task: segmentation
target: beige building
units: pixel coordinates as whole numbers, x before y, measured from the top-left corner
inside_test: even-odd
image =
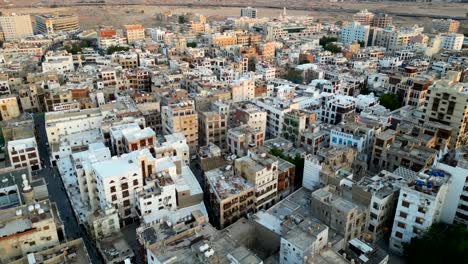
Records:
[[[456,148],[460,146],[468,144],[468,83],[456,83],[446,80],[442,80],[431,85],[427,93],[423,119],[426,122],[430,121],[443,124],[453,128],[451,137],[450,146],[452,148]]]
[[[1,120],[10,120],[19,117],[21,115],[17,99],[15,95],[6,95],[1,97],[0,98],[0,108]]]
[[[6,41],[23,38],[28,37],[33,35],[33,31],[32,26],[30,15],[24,15],[10,14],[12,15],[0,16],[0,24],[1,30]]]
[[[42,34],[52,34],[56,33],[65,32],[75,31],[80,29],[79,20],[78,16],[76,15],[42,14],[35,16],[36,24],[37,31]]]
[[[132,43],[136,41],[143,40],[145,39],[145,29],[143,26],[143,25],[138,24],[135,24],[131,25],[123,25],[124,35],[127,39],[128,43]]]
[[[0,259],[2,263],[6,263],[31,253],[44,250],[48,248],[59,244],[59,240],[57,230],[59,226],[59,219],[56,210],[48,200],[47,200],[36,204],[24,205],[0,211],[0,232],[1,236],[0,243]]]
[[[357,13],[353,15],[353,19],[355,22],[359,22],[362,25],[372,25],[374,18],[374,14],[366,9],[364,10],[362,10]]]
[[[247,213],[252,212],[255,208],[255,193],[254,188],[251,184],[246,182],[242,177],[235,175],[230,165],[226,167],[205,172],[205,182],[206,186],[205,190],[209,190],[207,193],[211,205],[207,208],[211,208],[215,224],[220,228],[224,228],[235,222],[240,218],[247,215]]]
[[[244,125],[234,128],[228,130],[227,139],[227,146],[230,153],[234,154],[240,157],[246,155],[249,147],[262,146],[264,142],[265,136],[265,132],[253,128],[248,125]]]
[[[199,134],[200,146],[205,146],[209,143],[213,143],[218,146],[222,148],[226,146],[226,132],[227,127],[226,120],[223,116],[215,112],[200,112],[199,117]]]
[[[359,205],[339,195],[339,193],[335,186],[331,185],[328,185],[313,192],[311,198],[311,205],[312,215],[328,226],[333,230],[344,237],[344,242],[346,243],[354,238],[362,238],[367,221],[366,219],[367,215],[367,208]]]
[[[195,153],[198,145],[198,116],[195,111],[195,107],[192,101],[179,101],[181,102],[171,104],[167,106],[163,106],[161,111],[163,131],[166,135],[173,134],[178,132],[182,133],[186,137],[191,153]]]

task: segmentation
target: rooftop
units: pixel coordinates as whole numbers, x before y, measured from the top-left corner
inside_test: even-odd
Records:
[[[219,200],[223,200],[231,196],[237,195],[253,187],[243,178],[235,175],[231,165],[229,165],[225,168],[220,168],[205,172],[206,179],[214,191]]]

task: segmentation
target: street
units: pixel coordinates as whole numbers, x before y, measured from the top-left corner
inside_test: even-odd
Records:
[[[103,263],[99,254],[93,243],[90,239],[84,227],[79,225],[71,207],[71,204],[66,193],[62,180],[57,169],[50,167],[50,160],[47,148],[47,136],[45,128],[44,115],[34,115],[34,120],[36,131],[37,142],[40,156],[43,160],[43,169],[34,173],[44,178],[48,186],[49,198],[51,202],[55,202],[59,211],[61,219],[64,223],[66,236],[67,240],[73,240],[78,238],[82,238],[85,244],[92,263]]]

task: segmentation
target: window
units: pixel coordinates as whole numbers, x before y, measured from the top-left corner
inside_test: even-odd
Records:
[[[399,216],[406,219],[408,215],[408,214],[404,212],[400,212]]]
[[[410,205],[410,203],[406,201],[402,201],[402,206],[408,208]]]
[[[129,192],[130,191],[126,190],[122,192],[122,197],[124,197],[124,198],[129,196]]]
[[[123,190],[127,190],[128,188],[128,183],[122,183],[121,186],[122,191]]]
[[[138,185],[138,181],[136,178],[134,181],[133,179],[133,184],[134,186]]]
[[[130,205],[130,201],[128,200],[124,200],[123,205],[125,206],[129,206]]]
[[[401,232],[396,232],[395,235],[396,237],[402,239],[403,235]]]
[[[117,195],[113,194],[115,195],[112,195],[111,199],[113,200],[111,201],[116,201],[117,199]]]
[[[112,193],[116,192],[116,190],[115,186],[111,186],[110,191]]]

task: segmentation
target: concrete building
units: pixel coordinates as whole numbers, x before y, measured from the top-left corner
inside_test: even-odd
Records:
[[[282,137],[292,142],[297,146],[301,145],[300,144],[301,137],[300,135],[306,131],[309,127],[315,120],[316,115],[311,113],[299,110],[293,110],[284,114],[284,119],[283,126]]]
[[[392,25],[392,17],[387,14],[381,13],[380,13],[376,15],[375,14],[372,25],[374,27],[385,28]]]
[[[225,149],[226,143],[227,123],[225,117],[215,112],[209,111],[211,112],[199,112],[199,136],[200,146],[205,146],[210,143],[214,143],[216,145]]]
[[[53,71],[62,74],[69,72],[71,72],[75,70],[72,54],[68,54],[65,50],[64,52],[49,53],[45,55],[44,60],[42,63],[42,72],[45,73]]]
[[[401,254],[403,253],[403,243],[409,243],[411,238],[423,235],[424,232],[429,229],[432,224],[440,221],[446,194],[448,190],[448,181],[453,176],[444,171],[431,169],[427,169],[419,174],[416,180],[409,182],[408,185],[401,188],[399,197],[389,245],[390,249]]]
[[[351,43],[356,42],[363,43],[364,48],[367,45],[369,37],[370,27],[369,25],[362,25],[358,22],[353,22],[353,23],[342,27],[340,36],[341,38],[341,42],[344,44],[353,44]]]
[[[189,145],[191,153],[195,153],[198,142],[198,115],[195,111],[194,105],[192,101],[186,101],[181,101],[177,103],[173,103],[167,106],[163,106],[161,110],[163,130],[163,133],[167,135],[167,134],[182,133],[186,138],[188,146]]]
[[[27,168],[31,170],[31,171],[35,171],[41,169],[42,167],[40,159],[36,141],[34,137],[30,138],[27,138],[9,141],[7,143],[8,155],[10,159],[11,165],[15,168]]]
[[[247,180],[250,185],[254,186],[255,196],[255,210],[262,210],[267,209],[276,203],[278,191],[278,160],[271,155],[264,152],[253,151],[249,150],[248,155],[235,160],[235,174],[238,175]]]
[[[321,221],[339,234],[343,236],[345,243],[354,238],[362,238],[367,221],[367,208],[366,208],[339,195],[338,190],[333,185],[328,185],[313,192],[311,198],[311,205],[312,215]]]
[[[450,144],[450,148],[455,148],[468,143],[468,108],[466,107],[468,98],[468,83],[456,83],[442,79],[441,81],[435,82],[429,89],[426,96],[426,100],[424,109],[424,113],[421,119],[428,123],[429,121],[443,124],[453,128],[451,135]]]
[[[240,79],[230,84],[231,94],[232,92],[232,98],[233,102],[238,102],[251,100],[255,98],[255,81],[252,79]]]
[[[356,106],[355,98],[349,96],[337,95],[325,101],[322,107],[320,117],[321,121],[330,124],[335,125],[346,119],[355,112]]]
[[[229,129],[227,135],[227,146],[230,153],[237,155],[239,158],[247,154],[247,150],[251,147],[262,146],[265,139],[265,135],[262,131],[252,128],[247,125],[243,125],[238,127]]]
[[[463,46],[464,40],[464,36],[463,34],[453,33],[447,33],[442,35],[442,40],[441,47],[442,49],[451,50],[461,50]]]
[[[61,228],[61,222],[56,209],[48,200],[37,203],[20,206],[2,210],[0,213],[1,224],[0,232],[2,235],[2,239],[0,242],[0,248],[3,252],[0,257],[1,261],[6,263],[35,252],[41,251],[59,244],[58,228]]]
[[[456,20],[448,19],[433,19],[432,22],[432,28],[437,31],[441,33],[457,33],[459,29],[460,26],[460,22]]]
[[[254,186],[244,180],[245,179],[235,174],[231,166],[225,167],[205,172],[205,181],[208,198],[213,215],[214,224],[220,228],[226,227],[238,220],[240,218],[255,210],[255,193]]]
[[[0,97],[0,108],[1,120],[4,121],[14,119],[20,116],[21,113],[19,107],[18,101],[15,95],[5,95]]]
[[[35,16],[36,26],[38,33],[43,34],[52,34],[66,32],[76,31],[80,29],[79,20],[78,15],[50,14],[41,14]]]
[[[243,104],[239,106],[234,106],[230,115],[230,127],[236,127],[242,125],[247,125],[254,129],[261,131],[264,133],[266,132],[267,113],[259,108],[259,107],[253,104],[247,103],[248,104]]]
[[[409,45],[411,42],[412,38],[422,34],[424,28],[423,28],[416,25],[411,28],[402,28],[398,29],[392,26],[383,29],[379,28],[374,32],[375,35],[373,40],[372,45],[384,47],[389,51],[394,51],[402,47]]]
[[[366,9],[364,10],[362,10],[357,13],[353,15],[353,21],[356,22],[360,23],[362,25],[372,25],[374,18],[374,13],[370,12]]]
[[[28,37],[33,36],[33,32],[31,20],[30,15],[10,14],[12,15],[4,15],[0,16],[0,29],[3,34],[5,40],[10,41],[15,39],[19,39]]]
[[[136,24],[132,25],[123,25],[124,35],[127,39],[128,43],[132,43],[136,41],[144,40],[145,38],[145,28],[143,27],[144,26],[139,24]]]
[[[257,19],[257,9],[255,8],[249,7],[245,7],[247,8],[241,8],[240,15],[242,17],[246,17],[255,19],[256,17]]]

